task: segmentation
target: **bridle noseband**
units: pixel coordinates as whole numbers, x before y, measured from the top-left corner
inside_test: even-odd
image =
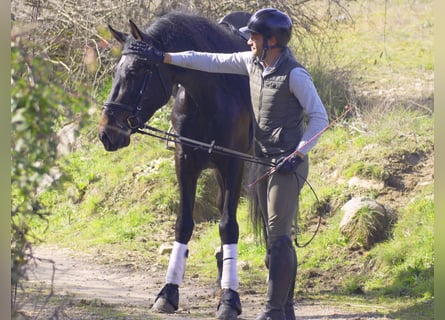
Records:
[[[150,64],[145,73],[144,80],[138,94],[137,100],[135,105],[128,104],[114,101],[108,101],[103,104],[103,110],[109,115],[115,115],[113,110],[118,109],[132,114],[126,118],[126,124],[116,120],[116,124],[120,129],[125,130],[126,128],[130,129],[132,133],[136,132],[138,129],[143,128],[145,121],[141,119],[142,107],[142,103],[143,97],[153,74],[153,69],[157,72],[163,88],[164,97],[168,102],[169,96],[166,85],[162,76],[159,69],[159,65],[152,65]],[[128,54],[124,50],[122,55]]]

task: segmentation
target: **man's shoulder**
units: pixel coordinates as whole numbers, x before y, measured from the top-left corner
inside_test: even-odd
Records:
[[[303,68],[304,70],[304,67],[296,58],[291,51],[289,47],[286,47],[285,51],[283,53],[282,60],[282,64],[284,64],[290,71],[295,68]]]

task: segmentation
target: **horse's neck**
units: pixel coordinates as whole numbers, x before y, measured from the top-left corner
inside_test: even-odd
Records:
[[[178,78],[178,83],[182,85],[186,90],[194,99],[198,99],[198,97],[207,96],[209,92],[215,92],[215,90],[219,90],[215,80],[215,75],[203,72],[192,70],[188,70]]]

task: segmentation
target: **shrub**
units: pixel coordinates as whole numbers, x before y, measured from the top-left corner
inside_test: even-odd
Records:
[[[52,66],[42,55],[33,55],[30,44],[22,41],[19,36],[12,40],[11,55],[11,155],[12,159],[11,174],[11,186],[12,190],[11,213],[11,288],[16,290],[20,280],[26,276],[26,267],[32,256],[32,244],[39,241],[30,226],[32,221],[36,219],[46,219],[48,213],[37,196],[44,186],[44,182],[50,175],[50,170],[55,164],[57,157],[57,131],[66,119],[72,120],[75,111],[88,104],[83,96],[68,94],[57,80],[57,75],[53,70]]]

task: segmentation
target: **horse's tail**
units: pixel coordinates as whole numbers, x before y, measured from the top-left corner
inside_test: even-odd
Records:
[[[258,195],[256,191],[257,186],[255,185],[249,188],[247,193],[249,201],[249,212],[250,218],[252,225],[255,238],[262,243],[267,243],[267,239],[266,224],[260,207]],[[248,175],[248,181],[254,181],[258,178],[257,176],[258,168],[259,164],[254,163],[249,166]]]

